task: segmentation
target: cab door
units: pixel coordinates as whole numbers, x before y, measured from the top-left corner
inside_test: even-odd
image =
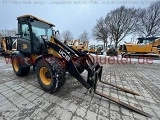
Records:
[[[31,31],[28,23],[23,23],[23,22],[19,24],[19,29],[18,33],[19,31],[19,36],[17,42],[17,49],[22,52],[25,53],[26,53],[30,54],[31,52],[31,32],[29,31]]]

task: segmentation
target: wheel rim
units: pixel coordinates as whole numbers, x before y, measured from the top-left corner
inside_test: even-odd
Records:
[[[18,72],[19,70],[19,65],[17,60],[15,58],[13,61],[13,66],[15,71]]]
[[[47,68],[46,67],[42,67],[41,69],[40,67],[40,78],[42,82],[46,85],[49,85],[51,82],[51,75]]]

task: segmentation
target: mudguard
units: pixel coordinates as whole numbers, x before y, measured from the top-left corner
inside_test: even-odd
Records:
[[[30,57],[27,55],[26,55],[19,51],[13,51],[10,56],[12,60],[13,55],[17,56],[19,60],[20,63],[19,64],[23,67],[27,67],[31,65],[32,64],[31,61]],[[29,63],[29,61],[30,61],[30,62]]]

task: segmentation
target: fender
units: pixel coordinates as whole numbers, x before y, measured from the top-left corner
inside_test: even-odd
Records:
[[[16,51],[12,52],[10,56],[12,60],[13,55],[17,56],[19,59],[20,64],[19,62],[19,64],[23,67],[27,67],[32,65],[31,58],[27,55],[26,55],[19,51]]]
[[[37,66],[35,65],[37,64],[39,60],[49,57],[53,57],[53,55],[49,54],[45,54],[43,55],[39,55],[33,64],[33,66]]]

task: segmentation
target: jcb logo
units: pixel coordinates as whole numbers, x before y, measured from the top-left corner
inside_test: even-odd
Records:
[[[70,58],[61,48],[59,51],[59,54],[63,57],[68,61],[70,60]]]
[[[23,44],[23,49],[27,49],[28,45],[27,47],[27,44]]]

